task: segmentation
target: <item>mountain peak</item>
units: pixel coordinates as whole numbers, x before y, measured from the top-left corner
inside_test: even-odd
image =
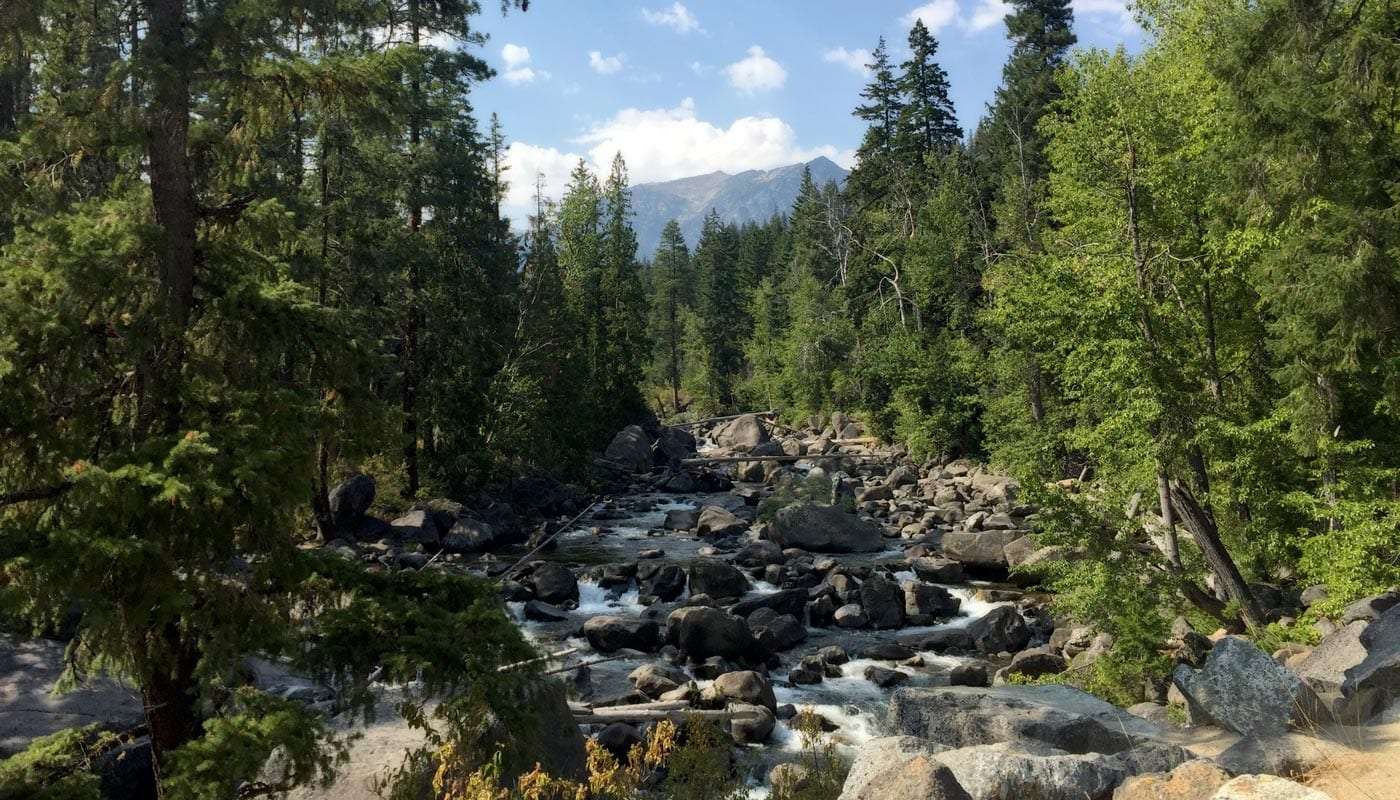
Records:
[[[832,181],[843,184],[848,172],[826,156],[819,156],[807,162],[792,164],[767,170],[748,170],[732,175],[720,170],[709,173],[662,182],[639,184],[631,188],[634,213],[633,225],[638,237],[638,256],[647,260],[652,256],[660,240],[661,231],[669,220],[677,219],[689,247],[693,249],[697,242],[704,218],[713,208],[725,222],[741,224],[749,222],[765,222],[778,213],[789,213],[800,189],[803,168],[810,170],[816,183],[823,185]]]

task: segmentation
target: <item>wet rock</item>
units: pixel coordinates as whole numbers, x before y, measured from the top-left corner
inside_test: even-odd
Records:
[[[970,638],[973,646],[977,651],[987,654],[995,654],[1003,652],[1016,652],[1024,648],[1030,640],[1030,632],[1019,612],[1012,606],[998,606],[967,626],[966,632]]]
[[[841,606],[834,613],[833,618],[836,625],[845,628],[862,628],[868,624],[868,620],[860,605],[852,603]]]
[[[901,641],[916,650],[955,654],[974,652],[975,648],[972,637],[966,629],[949,628],[903,638]]]
[[[644,618],[628,618],[604,615],[593,617],[586,621],[583,627],[583,632],[591,647],[606,655],[623,649],[630,649],[645,652],[654,652],[660,645],[661,633],[660,626],[655,620]]]
[[[824,647],[817,653],[824,663],[834,665],[842,665],[848,663],[850,659],[845,649],[838,645],[832,645]]]
[[[1034,798],[1038,800],[1108,800],[1116,786],[1127,777],[1128,771],[1121,761],[1113,756],[1099,753],[1073,754],[1051,748],[1020,743],[999,743],[951,750],[938,754],[935,759],[949,768],[958,782],[974,800],[1003,800],[1007,798]]]
[[[669,602],[675,600],[685,591],[686,575],[679,565],[652,560],[639,562],[637,576],[640,595],[654,598],[663,602]]]
[[[1324,708],[1311,689],[1299,678],[1280,666],[1248,640],[1241,637],[1227,636],[1217,643],[1200,671],[1180,664],[1172,675],[1173,683],[1186,699],[1194,718],[1210,719],[1227,729],[1248,736],[1254,735],[1267,736],[1284,734],[1293,723],[1316,723],[1323,720]]]
[[[901,627],[904,623],[904,596],[898,584],[881,576],[873,575],[862,584],[860,591],[860,603],[870,627],[878,629],[891,629]]]
[[[765,706],[734,703],[729,706],[730,711],[751,712],[752,716],[745,718],[736,718],[730,721],[730,733],[737,744],[762,744],[768,740],[776,724],[775,712]]]
[[[903,672],[875,665],[870,665],[864,671],[864,678],[880,688],[889,688],[906,682],[910,676]]]
[[[675,531],[686,531],[695,529],[700,512],[690,509],[671,509],[666,512],[663,524],[664,529]]]
[[[1331,800],[1330,796],[1325,793],[1302,785],[1284,778],[1271,775],[1241,775],[1224,784],[1213,796],[1211,800]]]
[[[566,621],[569,617],[568,613],[548,603],[537,600],[530,600],[525,603],[523,611],[524,615],[527,620],[542,622],[559,622]]]
[[[692,562],[689,568],[689,590],[692,595],[704,594],[717,598],[739,598],[750,590],[751,585],[747,577],[737,568],[727,563],[715,559],[703,558]]]
[[[963,577],[962,564],[947,558],[929,556],[913,559],[910,565],[916,576],[922,581],[939,584],[951,584],[961,582]]]
[[[737,616],[746,617],[760,609],[771,609],[781,614],[789,614],[800,617],[803,613],[807,599],[807,592],[803,589],[790,589],[745,599],[732,606],[730,610]]]
[[[700,509],[695,529],[698,535],[704,537],[720,537],[737,535],[748,529],[748,522],[726,509],[715,505],[707,505]]]
[[[569,602],[577,604],[580,595],[577,580],[569,569],[559,564],[547,562],[535,567],[529,579],[537,600],[557,606]]]
[[[881,528],[837,507],[816,505],[812,503],[798,503],[779,510],[770,528],[770,538],[784,548],[796,547],[815,552],[869,552],[884,548]]]
[[[675,610],[668,617],[667,640],[690,658],[697,661],[713,656],[737,659],[751,659],[757,655],[756,643],[743,619],[713,608],[699,607],[689,607]]]
[[[785,651],[806,640],[807,636],[806,628],[795,616],[787,614],[779,614],[771,609],[764,608],[756,611],[746,619],[751,632],[764,651],[774,653]]]
[[[616,758],[621,764],[626,764],[632,748],[643,743],[643,738],[640,732],[633,726],[622,722],[615,722],[608,725],[594,736],[595,741]]]
[[[376,495],[376,483],[370,475],[358,474],[338,484],[329,494],[329,506],[336,531],[349,533],[356,530],[372,505]]]
[[[828,627],[834,623],[834,615],[837,608],[836,602],[828,595],[824,595],[806,604],[806,616],[809,624],[815,627]]]
[[[989,685],[989,678],[987,665],[982,663],[970,663],[955,666],[949,672],[949,683],[953,686],[985,687]]]
[[[605,450],[604,458],[621,468],[634,473],[644,473],[650,471],[653,461],[651,449],[651,439],[639,425],[630,425],[616,434]]]
[[[1150,773],[1127,778],[1114,792],[1112,800],[1211,800],[1217,790],[1229,780],[1230,776],[1211,761],[1203,759],[1193,759],[1182,764],[1167,773]]]
[[[895,661],[901,661],[909,659],[915,655],[915,651],[907,646],[894,642],[877,642],[862,648],[859,653],[862,658],[878,660]]]
[[[681,670],[665,663],[652,663],[642,665],[633,670],[628,677],[634,688],[647,697],[655,699],[666,693],[688,685],[689,677]]]
[[[784,560],[781,547],[774,542],[766,540],[759,540],[745,545],[736,552],[734,556],[735,563],[748,567],[762,567],[782,564]]]
[[[825,676],[825,669],[820,659],[813,656],[805,656],[798,665],[788,671],[788,681],[795,685],[807,685],[821,683]]]
[[[918,626],[930,625],[936,622],[953,617],[958,613],[962,601],[940,586],[911,581],[907,581],[902,584],[904,599],[904,610],[907,624]]]

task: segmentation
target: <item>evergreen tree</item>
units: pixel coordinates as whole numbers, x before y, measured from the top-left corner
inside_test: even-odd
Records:
[[[908,151],[905,157],[920,165],[929,154],[945,154],[958,145],[963,135],[949,94],[949,86],[946,73],[936,60],[937,42],[921,20],[916,20],[907,38],[911,56],[901,66],[902,71],[897,84],[903,98],[895,136],[896,146]]]
[[[696,365],[702,377],[692,383],[704,388],[699,398],[712,410],[731,408],[735,400],[734,383],[742,364],[744,300],[739,291],[737,232],[733,226],[722,222],[717,212],[712,209],[705,218],[692,266],[696,284],[695,308],[699,326],[700,340],[705,356],[702,363]]]
[[[654,380],[670,389],[672,411],[677,413],[681,412],[680,389],[685,367],[682,357],[684,311],[689,307],[693,284],[690,266],[690,257],[678,223],[673,219],[665,225],[650,269],[651,291],[651,311],[650,334],[654,345],[653,362]]]
[[[600,388],[612,405],[606,420],[610,429],[618,426],[624,419],[642,408],[642,400],[638,389],[650,350],[646,330],[646,297],[636,259],[637,239],[631,225],[632,209],[625,163],[620,154],[614,158],[602,197],[605,208],[605,219],[602,234],[602,276],[600,288],[603,295],[606,359]]]

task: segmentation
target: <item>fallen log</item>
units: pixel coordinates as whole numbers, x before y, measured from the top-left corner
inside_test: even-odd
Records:
[[[560,659],[580,652],[580,648],[572,648],[554,653],[542,655],[534,658],[499,666],[496,672],[501,673],[523,668],[538,663],[551,661]]]
[[[578,714],[589,714],[600,711],[612,713],[617,712],[650,711],[677,711],[689,708],[689,702],[685,700],[677,700],[673,701],[661,701],[613,706],[605,706],[595,707],[587,703],[569,703],[571,712]]]
[[[610,709],[597,709],[587,714],[575,713],[572,717],[577,724],[609,724],[615,722],[642,722],[668,720],[679,723],[689,719],[697,719],[717,721],[746,720],[762,719],[763,713],[758,711],[724,710],[693,710],[689,709],[669,711],[637,711],[617,713],[607,713]]]
[[[776,411],[769,410],[760,412],[748,412],[731,415],[714,417],[687,422],[671,424],[666,427],[674,428],[687,428],[711,423],[731,420],[750,415],[762,418],[776,416]]]
[[[564,666],[542,672],[540,675],[552,675],[572,671],[582,667],[586,667],[618,660],[639,657],[634,653],[626,653],[571,665]]]

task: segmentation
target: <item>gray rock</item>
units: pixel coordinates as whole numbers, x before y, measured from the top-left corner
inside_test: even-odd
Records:
[[[1100,753],[1073,754],[1051,748],[1020,743],[1002,743],[975,746],[946,751],[935,756],[935,760],[947,766],[960,784],[974,800],[1004,800],[1008,798],[1033,798],[1037,800],[1107,800],[1115,789],[1128,775],[1128,770],[1117,757]]]
[[[663,527],[668,530],[678,531],[695,529],[699,515],[698,511],[690,509],[671,509],[666,512],[663,523]]]
[[[709,690],[724,700],[763,706],[775,711],[777,707],[775,694],[768,679],[757,671],[746,670],[725,673],[715,679]]]
[[[607,460],[630,472],[643,473],[650,471],[653,461],[651,449],[651,439],[639,425],[629,425],[615,435],[605,451],[604,456]]]
[[[1217,790],[1229,780],[1230,776],[1214,763],[1205,759],[1193,759],[1176,767],[1169,772],[1150,773],[1129,777],[1114,791],[1113,800],[1211,800]]]
[[[1357,620],[1373,621],[1386,611],[1400,603],[1400,592],[1394,591],[1388,591],[1381,594],[1358,600],[1346,606],[1342,613],[1340,621],[1344,625]]]
[[[872,575],[860,587],[860,604],[870,626],[877,629],[891,629],[901,627],[904,623],[904,598],[902,590],[895,582],[878,575]]]
[[[954,686],[985,687],[989,685],[989,679],[987,665],[980,663],[970,663],[955,666],[949,672],[949,685]]]
[[[906,682],[910,676],[903,672],[875,665],[870,665],[864,671],[864,678],[880,688],[889,688]]]
[[[918,736],[953,748],[1013,741],[1038,743],[1071,753],[1118,753],[1129,748],[1166,740],[1167,735],[1161,727],[1132,715],[1088,693],[1063,685],[1035,685],[1031,686],[907,688],[897,690],[892,697],[887,726],[900,734]]]
[[[1180,664],[1172,675],[1173,683],[1186,699],[1193,717],[1213,720],[1226,729],[1248,736],[1274,736],[1286,733],[1291,724],[1316,724],[1323,721],[1326,711],[1314,693],[1301,679],[1282,667],[1248,640],[1241,637],[1229,636],[1219,641],[1209,655],[1203,668],[1199,670]]]
[[[1064,657],[1052,651],[1047,647],[1041,647],[1022,651],[1014,656],[1008,670],[1008,674],[1022,676],[1028,678],[1037,678],[1045,675],[1058,674],[1065,671],[1069,665]]]
[[[404,543],[437,544],[439,537],[439,529],[431,511],[424,509],[414,509],[394,520],[390,523],[395,539]]]
[[[904,599],[904,610],[907,624],[919,626],[927,625],[956,616],[960,608],[961,600],[940,586],[914,581],[907,581],[902,584]]]
[[[701,607],[686,607],[673,611],[668,618],[667,636],[668,641],[693,660],[701,660],[713,656],[735,659],[747,659],[756,656],[756,643],[743,619],[713,608]]]
[[[643,738],[640,732],[634,726],[621,722],[616,722],[608,725],[594,736],[594,740],[610,753],[622,764],[627,764],[631,749],[635,746],[643,743]]]
[[[1300,595],[1300,601],[1304,608],[1308,608],[1327,599],[1329,595],[1328,589],[1325,585],[1319,584],[1305,588]]]
[[[1392,643],[1389,669],[1380,665],[1387,660],[1379,651],[1373,659],[1362,641],[1362,637],[1369,627],[1381,626],[1381,622],[1371,623],[1358,619],[1328,634],[1293,670],[1304,680],[1327,706],[1336,720],[1348,724],[1360,724],[1367,720],[1395,695],[1400,687],[1400,655]],[[1396,613],[1394,608],[1386,614]]]
[[[527,620],[546,622],[560,622],[569,619],[568,613],[548,603],[537,600],[530,600],[525,603],[523,610],[524,615]]]
[[[355,530],[373,503],[376,495],[376,483],[370,475],[358,474],[338,484],[329,494],[329,506],[336,531],[349,532]]]
[[[798,503],[782,509],[776,514],[770,529],[770,538],[784,548],[794,547],[814,552],[872,552],[883,548],[883,536],[881,527],[838,508],[807,503]]]
[[[760,609],[771,609],[781,614],[790,614],[798,617],[803,613],[807,602],[807,591],[803,589],[790,589],[768,594],[760,595],[742,600],[731,607],[730,611],[738,616],[746,617]]]
[[[735,419],[719,426],[712,432],[712,438],[717,445],[723,448],[747,452],[768,441],[770,437],[766,427],[757,416],[749,414]]]
[[[686,685],[690,680],[682,670],[665,663],[650,663],[641,665],[632,671],[628,677],[635,689],[650,698],[658,698],[663,694]]]
[[[689,590],[691,595],[704,594],[714,598],[738,598],[748,592],[752,586],[743,572],[731,565],[715,559],[703,558],[692,562],[689,568]]]
[[[911,567],[916,576],[923,581],[939,584],[951,584],[961,582],[963,577],[962,566],[959,562],[946,558],[925,556],[911,560]]]
[[[1211,800],[1332,800],[1328,794],[1302,785],[1287,779],[1271,775],[1241,775],[1221,786],[1213,796]]]
[[[860,605],[852,603],[844,605],[837,609],[834,614],[834,621],[839,627],[848,628],[862,628],[868,624],[868,620]]]
[[[640,595],[653,597],[664,602],[675,600],[683,593],[686,583],[686,575],[679,565],[652,560],[644,560],[638,564],[637,577]]]
[[[682,459],[693,457],[696,452],[696,441],[694,436],[688,431],[682,428],[664,427],[661,432],[653,448],[653,462],[659,466],[677,466]]]
[[[948,532],[943,535],[942,546],[945,556],[961,563],[966,567],[980,569],[1003,570],[1009,567],[1005,547],[1023,535],[1017,531],[984,531],[982,532]]]
[[[931,742],[908,736],[894,736],[871,740],[860,747],[852,763],[839,800],[953,800],[967,797],[945,766],[932,761],[932,757],[946,748]]]
[[[655,620],[643,618],[628,618],[604,615],[591,618],[584,623],[583,632],[590,645],[599,652],[607,654],[623,649],[629,649],[653,653],[660,645],[660,626]]]
[[[1030,639],[1030,631],[1020,613],[1011,605],[996,607],[966,627],[966,631],[970,638],[975,649],[986,654],[995,654],[1003,652],[1016,652],[1026,647]]]
[[[751,712],[752,716],[748,718],[735,718],[730,721],[730,732],[737,744],[762,744],[768,740],[776,724],[776,717],[773,711],[765,706],[740,703],[729,704],[730,711]]]
[[[747,567],[761,567],[782,564],[784,560],[782,549],[777,543],[766,540],[758,540],[745,545],[734,554],[734,562]]]
[[[570,602],[577,604],[579,597],[578,583],[574,575],[568,568],[556,563],[544,563],[534,569],[530,577],[530,584],[534,590],[536,599],[554,605]]]
[[[806,640],[807,636],[806,628],[794,615],[782,614],[767,608],[756,611],[747,618],[747,623],[755,639],[765,652],[774,653],[785,651]]]
[[[494,526],[477,519],[469,517],[464,517],[455,520],[442,541],[443,549],[450,553],[474,553],[486,551],[496,545],[499,540],[498,532]]]
[[[707,505],[700,509],[695,529],[697,534],[703,537],[719,537],[735,535],[742,533],[748,528],[748,522],[726,509],[715,505]]]

